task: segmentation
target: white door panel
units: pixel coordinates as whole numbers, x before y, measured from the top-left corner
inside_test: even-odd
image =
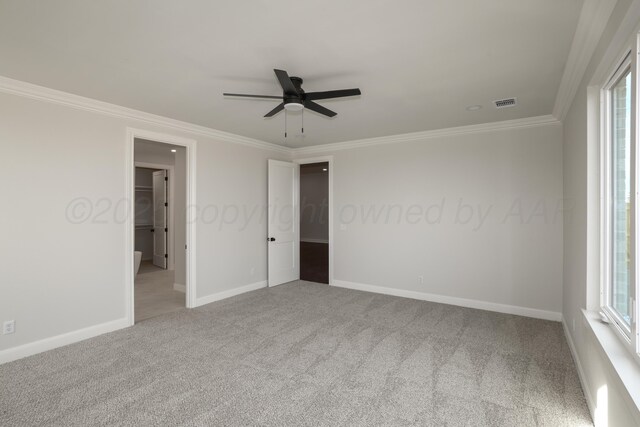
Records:
[[[269,287],[299,279],[299,208],[298,204],[299,182],[299,165],[292,163],[273,160],[269,160],[268,169],[268,277]]]
[[[164,269],[167,268],[167,181],[167,170],[162,170],[153,172],[153,215],[154,239],[153,264]]]

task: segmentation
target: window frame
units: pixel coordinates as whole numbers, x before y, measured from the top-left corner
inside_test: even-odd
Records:
[[[624,337],[627,342],[631,343],[634,313],[632,304],[631,311],[631,325],[627,324],[613,307],[611,293],[613,268],[612,264],[613,222],[611,211],[613,200],[612,190],[613,186],[613,136],[612,121],[613,99],[612,91],[627,74],[631,74],[631,122],[630,137],[631,141],[630,160],[631,197],[630,206],[631,228],[630,226],[631,242],[630,254],[631,262],[629,276],[631,290],[630,299],[634,299],[634,290],[637,286],[636,273],[636,257],[637,237],[635,232],[636,226],[636,210],[637,197],[635,197],[635,173],[638,163],[636,159],[635,146],[634,142],[636,141],[634,117],[636,117],[634,94],[634,71],[630,51],[625,57],[607,81],[601,91],[602,101],[603,142],[604,147],[603,154],[604,161],[603,216],[604,220],[603,229],[605,237],[603,246],[604,258],[604,269],[601,304],[602,309]]]
[[[630,73],[632,84],[631,93],[633,94],[633,76],[630,51],[602,89],[603,109],[603,134],[605,148],[604,155],[606,159],[605,166],[605,178],[606,182],[605,195],[604,223],[605,235],[605,277],[602,295],[602,309],[610,318],[630,343],[632,333],[631,328],[612,305],[613,268],[612,262],[613,254],[612,247],[614,243],[612,210],[613,198],[613,175],[614,171],[612,165],[614,157],[612,153],[614,144],[613,137],[612,115],[613,105],[613,89]],[[631,227],[631,239],[629,280],[633,289],[635,281],[637,264],[633,262],[635,258],[634,254],[637,242],[634,230],[635,223],[634,218],[634,210],[636,202],[633,185],[635,168],[637,164],[634,160],[634,107],[633,96],[632,94],[631,107],[631,127],[630,131],[631,137],[630,169],[631,181],[630,207]]]
[[[640,162],[638,158],[638,126],[639,120],[638,109],[638,77],[637,68],[640,39],[637,35],[632,44],[612,67],[604,85],[600,89],[600,122],[601,196],[601,273],[600,306],[619,337],[634,356],[640,363],[640,342],[637,324],[638,314],[637,296],[639,292],[638,270],[640,251],[638,247],[640,240],[638,233],[639,216],[638,201],[638,183]],[[631,236],[629,276],[630,284],[630,322],[629,327],[611,304],[612,276],[612,252],[613,237],[611,208],[613,199],[612,152],[613,143],[612,122],[612,89],[630,72],[631,87],[630,151],[630,229]]]

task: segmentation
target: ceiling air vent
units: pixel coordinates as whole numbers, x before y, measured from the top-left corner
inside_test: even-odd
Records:
[[[504,108],[511,107],[515,106],[517,102],[517,98],[506,98],[508,99],[503,99],[494,101],[496,108],[501,109],[499,108]]]

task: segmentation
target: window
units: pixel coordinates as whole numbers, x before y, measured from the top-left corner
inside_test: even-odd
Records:
[[[630,312],[629,303],[631,283],[631,210],[631,194],[630,190],[631,182],[631,137],[630,133],[631,111],[630,105],[631,95],[631,74],[628,68],[610,90],[611,101],[610,106],[611,124],[610,128],[611,150],[611,201],[610,205],[611,213],[611,232],[612,242],[611,255],[612,275],[610,283],[610,306],[622,320],[626,327],[630,327]]]
[[[636,355],[638,351],[637,334],[635,322],[635,296],[638,288],[636,255],[638,251],[637,224],[637,199],[635,195],[638,173],[637,148],[638,134],[636,127],[636,73],[632,55],[628,54],[615,70],[602,91],[602,129],[603,189],[604,195],[603,200],[603,262],[604,270],[602,288],[602,302],[603,310]]]

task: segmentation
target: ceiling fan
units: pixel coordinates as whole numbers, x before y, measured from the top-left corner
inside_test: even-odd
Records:
[[[299,111],[305,108],[329,117],[333,117],[338,114],[314,102],[316,100],[328,99],[359,95],[361,94],[360,88],[306,93],[302,88],[303,79],[299,77],[289,77],[288,73],[284,70],[274,69],[277,78],[283,90],[283,96],[256,95],[246,94],[223,93],[224,96],[230,96],[256,98],[271,99],[277,99],[283,101],[263,117],[272,117],[284,109],[288,111]]]

